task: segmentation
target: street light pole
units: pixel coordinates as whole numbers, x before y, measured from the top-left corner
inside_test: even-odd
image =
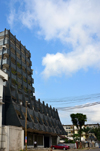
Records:
[[[26,101],[26,105],[25,103],[26,107],[25,120],[25,147],[26,149],[25,150],[27,151],[27,107],[28,101]]]

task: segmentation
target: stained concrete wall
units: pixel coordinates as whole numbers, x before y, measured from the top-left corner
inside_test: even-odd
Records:
[[[9,151],[17,151],[18,149],[18,151],[24,148],[24,130],[23,132],[22,128],[17,127],[13,126],[9,126]]]
[[[8,75],[5,73],[0,69],[0,127],[2,127],[2,107],[3,101],[2,103],[3,95],[3,81],[7,81],[8,79]]]
[[[23,131],[21,127],[11,126],[5,126],[1,128],[0,129],[1,134],[0,137],[1,135],[1,140],[2,140],[0,145],[0,149],[3,149],[5,151],[18,151],[24,149],[24,129]]]

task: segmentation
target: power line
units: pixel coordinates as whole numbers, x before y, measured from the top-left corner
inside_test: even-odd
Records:
[[[63,103],[61,102],[70,103],[68,102],[73,103],[78,102],[87,101],[91,100],[98,99],[100,98],[100,93],[96,93],[98,94],[93,94],[81,96],[73,97],[66,97],[58,99],[44,99],[45,102],[56,103],[56,102]]]
[[[56,108],[59,110],[65,111],[65,110],[78,109],[92,106],[99,104],[100,104],[100,102],[93,102],[95,103],[90,103],[82,105],[76,106],[63,107]]]

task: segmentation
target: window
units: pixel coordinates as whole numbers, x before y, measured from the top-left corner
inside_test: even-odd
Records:
[[[33,134],[29,133],[28,134],[28,145],[33,145]]]
[[[37,144],[39,145],[43,145],[43,136],[39,135],[37,138]]]

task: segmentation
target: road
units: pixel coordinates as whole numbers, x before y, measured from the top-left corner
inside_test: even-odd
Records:
[[[100,151],[100,148],[95,148],[93,149],[69,149],[66,151]],[[30,149],[27,151],[52,151],[48,148],[43,148],[45,149],[39,148],[35,148],[37,149]],[[54,151],[62,151],[64,150],[60,150],[54,149],[56,150],[51,150]]]
[[[97,148],[93,149],[88,149],[83,151],[90,151],[88,150],[93,151],[100,151],[100,148]]]

